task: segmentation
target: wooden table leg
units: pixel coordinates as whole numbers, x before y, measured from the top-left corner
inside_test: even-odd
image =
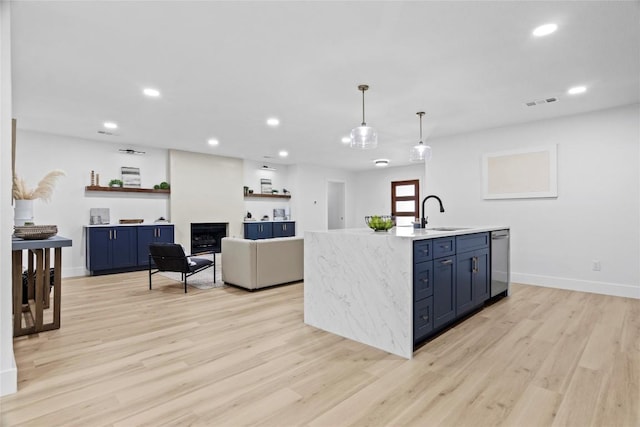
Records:
[[[27,275],[27,300],[35,299],[35,288],[34,263],[34,259],[35,255],[32,250],[28,250],[27,253],[28,258]]]
[[[55,248],[54,257],[54,320],[53,322],[56,329],[60,328],[61,322],[60,323],[61,305],[61,281],[62,259],[62,248],[58,247],[59,248]]]
[[[22,283],[22,250],[12,251],[12,271],[13,293],[13,324],[14,336],[21,335],[22,325],[22,290],[23,292]]]
[[[44,249],[35,249],[34,251],[36,255],[36,266],[35,289],[35,329],[36,332],[42,331],[43,321],[43,302],[44,294],[43,296],[44,280]]]
[[[44,281],[43,286],[43,299],[44,309],[48,309],[50,306],[50,292],[51,288],[50,277],[50,249],[43,249],[44,255],[44,264],[43,277]]]

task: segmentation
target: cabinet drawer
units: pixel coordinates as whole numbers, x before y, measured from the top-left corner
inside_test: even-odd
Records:
[[[433,293],[433,261],[429,261],[425,262],[414,264],[414,274],[413,278],[414,292],[414,301],[419,301],[425,298],[430,297]]]
[[[433,240],[433,257],[434,259],[451,255],[454,255],[456,252],[456,240],[454,236],[450,237],[446,237],[440,238]]]
[[[433,328],[433,298],[429,297],[414,304],[414,344],[420,342],[432,332]]]
[[[489,232],[479,233],[457,236],[456,239],[457,252],[460,253],[472,250],[487,248],[489,247]]]
[[[432,248],[432,240],[423,240],[414,242],[414,257],[413,261],[415,265],[416,264],[421,262],[428,261],[433,259]]]

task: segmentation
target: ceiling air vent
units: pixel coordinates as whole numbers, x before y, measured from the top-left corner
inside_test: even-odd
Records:
[[[537,105],[546,104],[556,102],[559,100],[555,97],[550,97],[548,98],[526,102],[525,105],[529,107],[535,106]]]
[[[111,132],[106,131],[102,130],[97,131],[98,134],[100,134],[108,136],[111,136],[115,135]]]

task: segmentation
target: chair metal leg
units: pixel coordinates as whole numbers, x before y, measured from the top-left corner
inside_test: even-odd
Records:
[[[214,278],[213,282],[216,283],[216,261],[215,257],[216,255],[214,251],[213,256],[213,270]]]
[[[187,293],[187,277],[185,273],[184,278],[184,293]]]
[[[152,274],[151,259],[151,255],[149,255],[149,290],[153,289],[152,288],[152,277],[151,279]]]

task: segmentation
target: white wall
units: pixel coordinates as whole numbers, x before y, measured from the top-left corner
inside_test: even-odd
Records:
[[[90,185],[90,174],[91,170],[100,175],[100,184],[105,187],[111,179],[120,179],[120,166],[139,167],[141,172],[141,187],[150,188],[163,181],[168,181],[167,167],[168,159],[166,150],[144,148],[145,155],[132,155],[119,152],[120,145],[69,137],[65,137],[29,131],[19,130],[17,135],[16,170],[18,176],[25,179],[30,187],[34,187],[45,174],[54,169],[62,169],[67,175],[58,179],[51,201],[36,200],[34,208],[35,224],[54,224],[58,226],[58,234],[72,239],[73,247],[63,249],[63,277],[87,274],[85,264],[85,230],[83,226],[89,224],[90,208],[110,208],[110,224],[118,224],[120,219],[140,218],[147,222],[152,222],[162,216],[167,218],[169,196],[163,194],[86,192],[84,187]]]
[[[638,219],[640,215],[639,108],[635,105],[626,107],[455,136],[430,140],[434,157],[426,166],[426,192],[441,196],[446,210],[444,214],[437,213],[437,204],[432,204],[428,210],[431,225],[464,225],[505,224],[511,226],[512,280],[516,282],[640,298],[640,228]],[[558,144],[558,197],[553,199],[482,200],[482,154],[542,145]],[[592,271],[593,260],[601,261],[601,271]]]
[[[291,191],[289,183],[289,166],[285,165],[271,165],[275,170],[265,170],[261,167],[265,164],[248,160],[243,161],[244,182],[243,186],[247,186],[256,193],[261,193],[260,179],[271,179],[272,183],[272,189],[277,189],[282,196],[284,188]],[[285,209],[293,220],[296,219],[291,209],[290,200],[284,199],[269,199],[249,198],[245,200],[245,212],[251,212],[253,218],[259,219],[266,215],[273,220],[273,209]]]
[[[198,222],[228,222],[228,236],[242,236],[242,223],[244,215],[243,178],[243,163],[241,159],[174,150],[169,150],[171,186],[170,211],[171,220],[175,225],[175,241],[189,249],[191,240],[190,224]]]
[[[346,228],[361,226],[354,221],[355,217],[356,202],[354,181],[355,173],[340,170],[305,164],[289,166],[289,174],[292,196],[291,200],[292,212],[297,223],[297,235],[303,235],[305,230],[328,230],[328,181],[344,182],[346,195]]]
[[[10,2],[3,0],[0,4],[0,167],[1,174],[0,179],[0,396],[17,392],[17,370],[14,357],[13,346],[11,261],[11,239],[13,220],[13,210],[11,204],[12,175],[11,168],[11,121],[12,117],[11,62]]]
[[[374,215],[391,215],[391,181],[397,181],[418,179],[420,187],[420,202],[425,195],[425,170],[423,162],[412,165],[371,169],[373,170],[358,173],[355,178],[356,190],[356,200],[355,221],[357,227],[366,227],[364,217]]]

